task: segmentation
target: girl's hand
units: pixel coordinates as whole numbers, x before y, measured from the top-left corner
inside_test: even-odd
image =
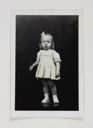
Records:
[[[56,78],[60,77],[60,72],[58,71],[56,71]]]
[[[29,71],[33,70],[33,66],[30,66]]]

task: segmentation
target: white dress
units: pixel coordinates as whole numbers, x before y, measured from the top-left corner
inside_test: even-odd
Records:
[[[48,49],[50,50],[40,50],[37,54],[37,61],[39,61],[39,62],[36,73],[35,77],[38,78],[44,78],[48,79],[57,80],[61,78],[59,77],[60,78],[56,78],[56,71],[55,67],[56,69],[55,63],[57,62],[61,62],[59,53],[58,53],[54,50]]]

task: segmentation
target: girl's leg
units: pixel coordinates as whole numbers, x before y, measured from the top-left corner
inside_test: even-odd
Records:
[[[48,83],[50,87],[53,97],[53,102],[55,103],[59,103],[59,101],[57,95],[57,89],[55,85],[54,81],[50,80],[48,80]]]
[[[48,81],[44,79],[40,80],[42,81],[43,87],[44,96],[45,98],[40,102],[43,103],[49,103],[50,102],[48,90]]]

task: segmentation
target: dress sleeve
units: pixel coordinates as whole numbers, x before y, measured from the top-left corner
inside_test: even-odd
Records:
[[[40,61],[40,50],[37,54],[36,60],[39,61]]]
[[[59,53],[58,54],[55,50],[54,53],[54,62],[56,63],[57,62],[61,62],[60,56]]]

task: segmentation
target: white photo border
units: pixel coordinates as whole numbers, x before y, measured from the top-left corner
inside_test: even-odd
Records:
[[[20,11],[12,10],[11,13],[11,117],[74,117],[76,118],[83,117],[84,113],[84,87],[83,74],[84,76],[83,71],[83,10],[40,10],[36,11],[38,10],[26,11]],[[79,100],[79,110],[77,111],[15,111],[15,60],[16,54],[15,56],[16,41],[15,43],[16,39],[16,15],[78,15],[79,19],[78,36],[79,41],[78,42],[78,49],[79,53],[78,51],[79,56],[78,54],[79,66],[79,71],[78,75],[79,81],[78,87],[79,91],[79,96],[78,94]]]

